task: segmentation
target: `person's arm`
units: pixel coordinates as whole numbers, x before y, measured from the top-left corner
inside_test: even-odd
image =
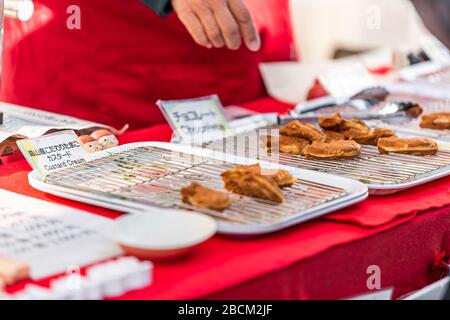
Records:
[[[173,10],[171,3],[171,0],[142,0],[145,4],[151,8],[154,12],[160,16],[166,16],[170,14]]]

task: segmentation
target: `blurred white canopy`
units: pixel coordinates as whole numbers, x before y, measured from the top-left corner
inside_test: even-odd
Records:
[[[352,50],[363,50],[393,46],[399,47],[404,46],[405,50],[418,47],[417,41],[421,35],[427,32],[416,12],[413,5],[407,0],[291,0],[291,10],[293,17],[294,29],[301,58],[303,62],[311,62],[331,58],[336,48],[344,48]]]

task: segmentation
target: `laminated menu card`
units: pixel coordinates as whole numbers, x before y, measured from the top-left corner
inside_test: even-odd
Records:
[[[70,269],[77,268],[120,255],[122,251],[116,244],[103,235],[111,226],[112,220],[67,207],[39,200],[0,189],[0,257],[23,262],[29,265],[31,278],[37,279],[59,273],[63,273]]]

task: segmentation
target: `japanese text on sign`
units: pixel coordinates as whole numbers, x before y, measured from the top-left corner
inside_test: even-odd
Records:
[[[217,96],[210,96],[191,100],[167,101],[160,101],[157,103],[174,131],[186,141],[195,141],[200,143],[206,141],[220,138],[224,136],[229,129],[229,125],[223,113],[223,107]]]
[[[90,158],[80,142],[75,132],[68,130],[36,138],[20,140],[17,143],[20,149],[32,167],[40,172],[44,176],[50,172],[56,171],[62,169],[67,168],[84,163]]]

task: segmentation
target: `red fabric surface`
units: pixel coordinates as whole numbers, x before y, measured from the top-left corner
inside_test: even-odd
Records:
[[[255,239],[239,240],[216,237],[197,248],[193,254],[181,260],[171,263],[156,264],[154,285],[148,288],[130,293],[122,298],[136,299],[140,298],[153,299],[186,299],[197,298],[214,294],[272,272],[286,268],[305,259],[313,257],[334,247],[354,242],[367,237],[377,234],[413,219],[416,215],[410,214],[380,227],[372,228],[365,228],[352,224],[321,220],[313,221],[276,234]],[[1,169],[0,186],[6,189],[38,198],[79,208],[110,217],[116,217],[117,213],[62,199],[34,190],[26,183],[27,164],[22,161],[14,164],[6,165]],[[399,257],[387,255],[379,263],[386,263]],[[250,291],[246,290],[242,297],[257,297]],[[364,250],[358,251],[351,250],[355,256],[365,255]],[[356,289],[343,284],[343,291]],[[316,292],[313,298],[321,298],[320,294]],[[38,283],[44,284],[48,283],[48,278]],[[404,246],[408,244],[408,239],[404,238]],[[322,264],[328,264],[328,260],[322,260]],[[340,263],[345,265],[347,260],[341,260]],[[240,272],[236,274],[235,269],[239,268]],[[285,298],[294,298],[288,294]],[[299,296],[296,298],[306,298],[306,296]],[[377,247],[374,241],[371,246]],[[320,268],[315,271],[320,274]],[[366,208],[362,207],[361,212]],[[276,282],[272,283],[277,286]]]
[[[263,44],[262,50],[255,54],[243,47],[237,51],[222,49],[207,49],[197,46],[174,14],[164,19],[158,17],[138,0],[70,0],[35,0],[36,8],[33,18],[25,23],[6,19],[5,24],[5,35],[2,77],[2,99],[6,101],[66,114],[115,126],[119,128],[128,123],[135,129],[163,122],[163,117],[154,103],[159,99],[182,99],[217,93],[226,105],[250,101],[265,95],[265,90],[257,67],[261,61],[288,60],[294,57],[288,6],[288,0],[247,0],[258,26]],[[66,26],[66,21],[69,16],[66,12],[68,5],[78,5],[81,10],[81,30],[69,30]]]
[[[402,253],[402,249],[421,245],[416,238],[412,246],[410,242],[411,232],[400,238],[382,238],[392,241],[391,245],[399,247],[398,251],[388,251],[385,243],[380,248],[380,239],[387,230],[391,230],[391,237],[395,234],[395,227],[414,220],[417,214],[433,207],[448,211],[450,202],[448,195],[449,181],[445,179],[422,187],[412,189],[400,194],[386,197],[374,197],[351,208],[347,208],[325,218],[312,221],[272,235],[253,239],[230,239],[217,236],[198,247],[189,257],[170,263],[156,263],[155,282],[151,287],[127,294],[123,299],[187,299],[218,295],[232,288],[240,289],[248,282],[253,291],[252,282],[284,270],[295,269],[296,264],[313,259],[320,259],[321,265],[329,267],[328,261],[320,257],[335,248],[342,246],[348,247],[346,255],[354,255],[353,259],[360,261],[376,252],[379,260],[374,260],[374,264],[383,264],[389,266],[388,283],[403,279],[400,274],[395,274],[393,262],[419,258],[399,256],[395,252]],[[61,204],[68,205],[112,218],[116,217],[118,213],[62,199],[35,190],[27,183],[27,175],[29,168],[24,160],[0,166],[0,187],[5,189]],[[347,278],[352,278],[352,285],[347,285],[332,275],[326,280],[322,279],[319,287],[326,287],[323,297],[313,286],[312,279],[319,280],[324,271],[317,267],[313,275],[305,274],[311,293],[302,293],[303,284],[299,283],[296,292],[274,292],[273,296],[280,294],[279,298],[313,298],[344,297],[336,295],[347,293],[358,293],[362,284],[354,285],[355,279],[361,279],[360,275],[353,279],[347,268]],[[127,133],[120,139],[125,142],[156,140],[168,140],[171,133],[167,126],[162,125],[147,129]],[[434,258],[435,251],[443,251],[441,247],[450,248],[432,232],[437,220],[420,235],[429,241],[434,240],[432,249],[425,246],[420,248],[420,270]],[[277,102],[269,99],[264,99],[250,104],[251,109],[276,109]],[[370,253],[365,251],[364,246],[354,251],[352,245],[376,234],[377,238],[367,244],[367,250],[379,250]],[[245,291],[237,291],[235,298],[244,297],[249,298],[258,297],[259,292]],[[347,256],[337,262],[342,273],[345,266],[352,265]],[[413,279],[414,284],[408,283],[400,292],[418,285]],[[428,273],[420,278],[420,284],[430,280]],[[269,281],[275,289],[282,285]],[[296,279],[296,273],[289,272],[289,276]],[[285,288],[289,288],[291,284],[284,282]],[[39,283],[48,284],[48,278]],[[286,105],[279,105],[282,112]],[[337,291],[333,295],[331,288]],[[282,277],[288,277],[285,273]],[[328,281],[329,285],[323,284]]]
[[[342,212],[327,215],[326,219],[337,221],[341,221],[354,223],[363,227],[376,227],[390,222],[398,218],[419,212],[434,209],[441,208],[450,204],[450,178],[448,177],[415,188],[406,190],[392,195],[380,196],[373,196],[368,199],[363,204],[358,204]]]
[[[394,299],[421,288],[435,281],[444,274],[442,269],[434,269],[432,264],[435,257],[439,257],[441,252],[450,252],[450,206],[443,208],[429,211],[416,217],[411,221],[361,240],[335,247],[315,256],[295,263],[289,267],[283,268],[217,293],[208,296],[209,299],[276,299],[340,299],[370,292],[367,288],[367,266],[376,265],[380,267],[381,284],[382,288],[394,287]]]

